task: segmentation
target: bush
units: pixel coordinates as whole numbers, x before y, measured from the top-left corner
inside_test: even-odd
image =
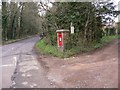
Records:
[[[94,49],[102,47],[103,45],[113,40],[114,39],[118,38],[119,36],[120,38],[120,36],[114,35],[116,36],[106,36],[102,38],[100,43],[94,43],[90,45],[87,46],[87,47],[82,44],[81,45],[70,48],[68,49],[70,50],[65,50],[65,52],[60,52],[57,47],[58,46],[54,46],[46,43],[45,40],[46,39],[39,40],[36,44],[37,51],[38,49],[39,51],[39,52],[43,54],[47,54],[52,55],[56,57],[65,58],[72,56],[76,54],[82,53],[94,50]]]

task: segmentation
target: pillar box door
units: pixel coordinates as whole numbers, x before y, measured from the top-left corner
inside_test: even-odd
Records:
[[[60,31],[58,34],[58,47],[62,47],[63,46],[63,42],[62,44],[63,40],[62,33]]]
[[[59,29],[61,30],[56,30],[57,34],[57,40],[58,50],[61,50],[59,51],[64,52],[64,49],[65,43],[69,33],[69,30],[65,29]]]

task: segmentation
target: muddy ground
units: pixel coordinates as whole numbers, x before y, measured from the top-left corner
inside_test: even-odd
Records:
[[[118,40],[115,40],[107,44],[101,48],[98,49],[88,53],[81,54],[67,58],[62,59],[55,57],[47,55],[40,55],[38,56],[38,60],[43,67],[45,68],[46,72],[46,77],[57,86],[63,88],[117,88],[118,86]]]

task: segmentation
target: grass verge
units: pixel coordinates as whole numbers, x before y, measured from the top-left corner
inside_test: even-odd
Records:
[[[84,46],[76,47],[66,51],[62,53],[63,52],[58,51],[57,46],[52,46],[48,44],[45,43],[44,39],[40,40],[36,43],[35,47],[40,53],[45,54],[54,55],[52,56],[63,58],[67,58],[74,55],[79,53],[88,52],[93,50],[97,48],[99,48],[103,46],[107,43],[115,39],[120,38],[120,36],[116,35],[112,36],[105,36],[102,38],[100,43],[96,43],[94,44],[90,47],[84,48]]]
[[[99,48],[111,41],[115,39],[120,38],[120,35],[114,35],[112,36],[105,36],[101,38],[101,42],[94,45],[93,48]]]
[[[16,42],[22,40],[27,39],[38,35],[31,35],[33,36],[28,36],[21,38],[17,39],[13,39],[6,41],[2,42],[4,41],[2,41],[1,45],[4,45]]]
[[[64,56],[62,52],[58,51],[57,46],[52,46],[48,44],[45,43],[44,39],[41,39],[43,40],[39,40],[36,44],[35,47],[40,53],[45,54],[50,54],[54,56],[63,58]]]

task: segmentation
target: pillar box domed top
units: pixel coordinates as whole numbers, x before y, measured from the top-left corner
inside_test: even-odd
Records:
[[[61,30],[56,30],[56,32],[69,32],[69,30],[67,29],[59,29]]]

